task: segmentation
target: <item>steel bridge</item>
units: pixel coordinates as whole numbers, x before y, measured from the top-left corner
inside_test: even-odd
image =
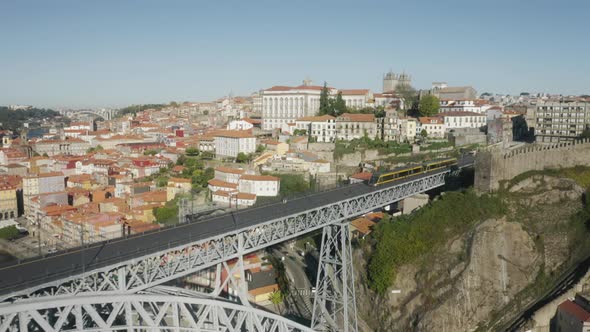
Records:
[[[192,221],[189,214],[185,223],[157,231],[99,243],[0,268],[0,331],[108,330],[235,331],[307,331],[311,329],[263,310],[252,308],[248,301],[242,256],[323,228],[322,243],[311,326],[314,331],[357,331],[354,285],[350,242],[349,219],[378,209],[403,199],[444,185],[446,177],[454,170],[447,168],[414,176],[382,186],[374,187],[363,184],[350,185],[281,203],[255,208],[246,209],[200,221]],[[194,296],[152,294],[161,284],[209,268],[217,268],[214,291],[198,301]],[[228,285],[237,291],[240,305],[220,300],[221,293]],[[460,168],[473,165],[473,158],[460,160]],[[221,269],[227,270],[229,277],[224,280],[219,279]]]

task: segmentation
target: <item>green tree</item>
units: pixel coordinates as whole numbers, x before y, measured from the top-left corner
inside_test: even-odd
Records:
[[[306,136],[307,134],[307,130],[305,129],[295,129],[293,133],[294,136]]]
[[[176,217],[178,213],[178,208],[175,204],[174,206],[170,206],[158,207],[154,208],[154,214],[158,223],[171,224],[176,223],[177,220]]]
[[[412,86],[408,84],[401,84],[396,87],[395,94],[397,94],[402,101],[403,105],[402,110],[407,111],[413,110],[417,109],[418,99],[418,94],[416,90]]]
[[[324,82],[324,85],[321,92],[320,96],[319,115],[325,115],[330,113],[331,104],[329,94],[329,90],[327,86],[327,82]]]
[[[283,295],[280,290],[276,290],[270,294],[269,297],[269,301],[274,305],[276,310],[280,313],[280,305],[283,301]]]
[[[438,98],[436,96],[432,95],[425,95],[420,99],[419,104],[419,114],[422,116],[433,116],[437,114],[439,110],[440,106],[440,102]]]
[[[333,108],[331,110],[330,115],[334,116],[338,116],[339,115],[347,112],[347,109],[346,104],[342,97],[342,93],[343,92],[339,91],[333,104]]]
[[[590,128],[587,128],[582,132],[580,137],[583,138],[590,138]]]
[[[428,134],[427,130],[426,129],[422,129],[421,133],[420,134],[422,138],[427,138]]]
[[[199,150],[195,147],[188,147],[185,151],[186,155],[191,156],[198,156],[199,154]]]
[[[91,153],[101,151],[105,149],[100,145],[95,146],[97,147],[92,147],[87,150],[87,153]]]
[[[154,156],[155,155],[159,152],[158,151],[151,149],[153,150],[145,150],[143,154],[146,155]]]
[[[247,163],[251,160],[251,156],[252,155],[241,152],[237,154],[236,161],[236,162],[241,163]]]
[[[265,151],[266,149],[267,148],[263,145],[258,145],[256,149],[256,153],[261,153]]]
[[[11,239],[17,237],[19,234],[19,232],[17,228],[13,225],[12,226],[8,226],[3,228],[0,228],[0,239]]]
[[[304,192],[309,190],[309,184],[304,178],[301,174],[273,174],[280,178],[280,194],[284,196],[290,195],[295,193]]]

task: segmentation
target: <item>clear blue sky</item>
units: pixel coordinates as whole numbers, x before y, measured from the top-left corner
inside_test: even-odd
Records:
[[[205,101],[225,95],[231,90],[238,96],[279,84],[287,85],[298,84],[307,76],[319,85],[324,81],[337,88],[367,88],[380,91],[382,74],[390,69],[411,74],[416,88],[429,88],[432,81],[446,81],[452,85],[472,85],[480,92],[518,93],[522,91],[574,94],[590,93],[590,70],[587,14],[590,8],[589,1],[484,1],[275,1],[161,1],[0,0],[0,105],[17,103],[54,107],[120,106],[135,103],[179,101]]]

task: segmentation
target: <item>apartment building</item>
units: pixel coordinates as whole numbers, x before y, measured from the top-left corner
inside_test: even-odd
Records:
[[[448,130],[462,128],[480,128],[486,125],[487,117],[485,113],[479,113],[463,111],[449,111],[451,112],[439,113],[437,116],[442,118],[444,122],[447,131]]]
[[[23,199],[25,211],[27,218],[34,218],[33,214],[34,204],[32,200],[36,197],[43,194],[64,192],[65,188],[65,182],[63,173],[59,172],[52,172],[50,173],[42,173],[38,175],[28,176],[23,178]]]
[[[248,154],[256,151],[256,138],[248,131],[236,131],[228,130],[215,134],[215,152],[218,157],[229,157],[236,158],[239,153],[243,153]]]
[[[17,190],[17,186],[8,182],[4,184],[0,184],[0,220],[16,218],[18,215]]]
[[[590,123],[590,104],[586,102],[570,101],[550,101],[538,103],[536,107],[536,117],[535,136],[537,142],[546,142],[550,143],[555,142],[571,141],[580,136],[585,129],[589,127]]]
[[[377,125],[374,114],[360,114],[344,113],[336,118],[336,138],[349,141],[349,140],[356,139],[366,136],[372,139],[377,138]]]
[[[320,116],[312,116],[304,117],[300,118],[295,121],[295,125],[297,130],[304,130],[317,142],[334,142],[336,135],[336,118],[332,116],[328,115],[324,115]]]
[[[421,135],[423,129],[427,133],[427,137],[432,138],[443,138],[445,134],[446,128],[444,121],[442,117],[421,117],[417,120],[419,120],[419,125],[416,135]]]

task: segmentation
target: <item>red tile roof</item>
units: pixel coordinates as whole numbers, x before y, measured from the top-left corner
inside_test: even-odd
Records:
[[[360,114],[346,113],[341,114],[343,115],[338,116],[338,120],[342,121],[363,122],[373,122],[375,118],[374,114]]]
[[[589,312],[585,310],[577,304],[569,300],[567,300],[563,302],[558,306],[559,310],[565,311],[566,312],[575,317],[579,320],[583,322],[589,321],[590,317],[590,313]]]
[[[320,116],[309,116],[296,119],[296,121],[300,121],[319,122],[323,122],[336,119],[335,118],[335,117],[328,115],[324,115]]]
[[[370,180],[372,175],[372,173],[368,172],[360,172],[362,173],[357,173],[350,176],[350,178],[358,179],[361,180],[365,181],[366,180]]]
[[[208,181],[208,184],[215,187],[222,187],[226,188],[237,189],[238,185],[238,184],[226,182],[221,180],[216,179],[212,179]]]
[[[219,166],[215,168],[215,171],[221,172],[223,173],[236,174],[240,175],[244,173],[244,171],[243,169],[239,169],[228,167],[223,166]]]
[[[418,119],[421,124],[444,124],[444,120],[442,118],[438,117],[419,117]]]

